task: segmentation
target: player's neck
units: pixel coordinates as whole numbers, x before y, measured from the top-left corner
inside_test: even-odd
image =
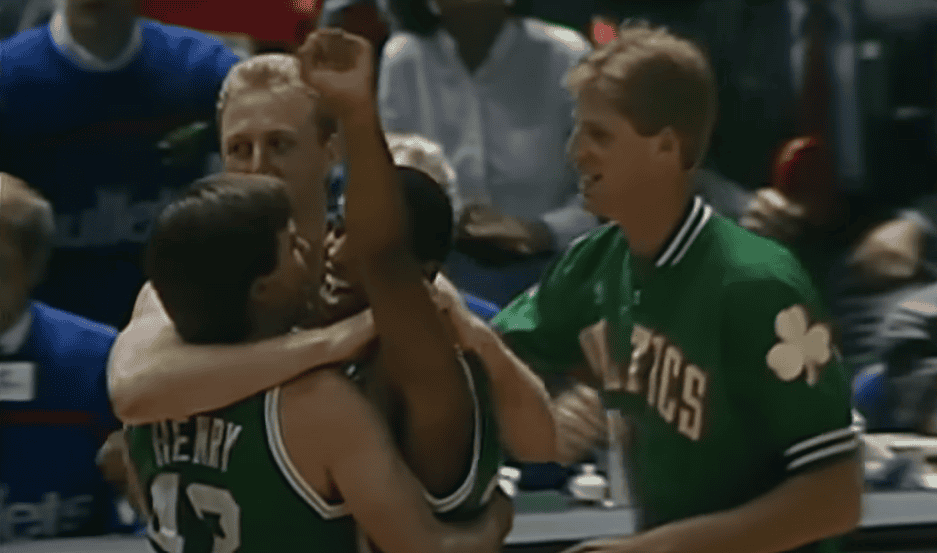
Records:
[[[99,21],[84,14],[78,13],[75,8],[67,6],[65,12],[65,21],[69,31],[75,41],[93,55],[103,61],[111,61],[118,57],[130,44],[136,19],[131,17],[125,18],[114,18],[113,20]]]
[[[461,58],[472,73],[486,60],[493,45],[509,17],[507,10],[503,5],[494,5],[490,6],[474,6],[473,10],[485,12],[478,17],[467,18],[456,15],[448,17],[444,14],[442,18],[442,25],[445,29],[455,40]]]
[[[261,314],[255,313],[251,315],[250,326],[246,341],[251,342],[259,341],[285,334],[294,326],[291,322],[285,321],[283,317],[278,314]]]
[[[689,178],[682,175],[676,183],[663,183],[648,187],[656,192],[647,195],[642,206],[637,202],[628,207],[632,213],[627,217],[620,217],[618,223],[623,230],[633,253],[640,258],[651,259],[657,256],[681,221],[692,198],[689,192]]]

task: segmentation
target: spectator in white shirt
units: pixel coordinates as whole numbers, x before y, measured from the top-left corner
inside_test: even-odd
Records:
[[[384,49],[378,86],[381,118],[386,131],[420,134],[440,143],[456,170],[464,205],[458,227],[458,250],[448,264],[455,284],[501,305],[536,281],[555,251],[562,251],[574,238],[594,227],[597,221],[581,207],[575,171],[567,160],[565,144],[572,130],[573,100],[561,84],[565,74],[589,49],[586,39],[573,30],[512,14],[509,0],[432,0],[428,1],[388,0],[401,31],[394,33]]]

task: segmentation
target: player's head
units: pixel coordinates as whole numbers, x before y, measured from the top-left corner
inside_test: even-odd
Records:
[[[423,264],[424,274],[428,280],[433,280],[451,250],[454,237],[454,227],[451,204],[447,195],[439,184],[423,172],[409,167],[397,167],[398,180],[403,188],[414,256]],[[346,236],[340,215],[333,222],[326,241],[326,263],[325,280],[320,291],[325,316],[330,321],[336,321],[354,314],[367,307],[368,301],[358,270],[346,246]]]
[[[576,128],[570,143],[570,153],[582,176],[581,187],[588,208],[599,215],[617,220],[631,206],[646,208],[638,199],[652,187],[665,183],[686,181],[687,173],[698,167],[706,154],[716,115],[716,86],[711,68],[703,52],[690,41],[680,38],[661,28],[653,28],[645,23],[625,23],[615,39],[590,54],[566,76],[566,84],[576,99]]]
[[[301,79],[298,58],[284,54],[262,54],[237,63],[228,73],[219,96],[218,111],[222,152],[226,171],[276,176],[284,181],[293,204],[296,208],[296,221],[303,236],[313,245],[322,245],[325,232],[326,176],[338,158],[333,139],[337,128],[334,120],[320,113],[314,94]],[[319,275],[321,270],[315,260],[309,268]]]
[[[274,335],[287,331],[308,313],[312,284],[306,262],[309,245],[299,234],[292,218],[290,201],[283,183],[272,177],[223,173],[204,178],[193,184],[183,197],[169,205],[157,219],[150,239],[146,260],[147,274],[182,338],[192,343],[232,343]]]
[[[30,294],[44,277],[50,253],[55,227],[52,207],[42,196],[23,181],[8,174],[0,172],[0,333],[13,325],[26,308]]]
[[[455,193],[457,188],[457,174],[444,153],[441,145],[421,135],[413,133],[386,133],[385,137],[395,165],[403,167],[411,167],[419,170],[427,174],[441,186],[451,199],[458,198],[459,194]],[[453,204],[452,209],[456,221],[462,206]]]

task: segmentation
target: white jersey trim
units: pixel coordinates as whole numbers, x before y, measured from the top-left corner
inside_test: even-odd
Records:
[[[702,207],[702,200],[698,197],[694,197],[692,211],[682,223],[681,227],[670,244],[667,247],[660,256],[656,264],[658,268],[670,263],[670,258],[679,246],[684,236],[688,232],[691,225],[697,214]]]
[[[489,482],[484,491],[481,498],[480,503],[482,505],[486,505],[490,501],[493,494],[498,487],[501,479],[499,474],[496,473]]]
[[[295,492],[324,519],[330,520],[349,515],[345,504],[333,505],[324,500],[302,476],[291,460],[282,437],[279,406],[280,386],[267,391],[265,399],[265,423],[268,446],[282,474]]]
[[[794,445],[787,449],[784,453],[785,457],[793,455],[804,450],[809,449],[827,442],[835,442],[851,436],[856,433],[855,427],[851,426],[818,435]]]
[[[834,430],[813,437],[793,445],[784,452],[784,456],[787,463],[786,467],[787,471],[793,471],[811,463],[841,454],[858,448],[860,444],[861,427],[852,423],[849,427]]]
[[[823,459],[841,454],[854,449],[858,448],[860,441],[858,436],[854,436],[849,441],[832,445],[803,456],[788,464],[787,470],[792,471],[810,463]]]
[[[685,255],[714,213],[711,207],[699,196],[694,196],[692,200],[692,206],[685,217],[679,224],[679,228],[669,243],[664,246],[655,260],[655,266],[658,268],[677,265]]]
[[[469,497],[477,479],[478,465],[480,458],[481,447],[482,417],[480,405],[472,373],[463,355],[460,350],[457,356],[468,380],[469,389],[472,396],[474,421],[473,444],[472,460],[468,474],[462,484],[449,496],[442,498],[437,498],[423,487],[423,494],[435,512],[444,513],[454,510]]]
[[[687,252],[712,215],[713,211],[711,207],[706,204],[703,209],[703,214],[702,219],[698,225],[693,230],[683,247],[670,264],[675,265],[680,262]]]

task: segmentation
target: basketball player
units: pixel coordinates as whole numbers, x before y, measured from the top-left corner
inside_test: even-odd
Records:
[[[229,360],[237,365],[266,363],[268,353],[281,360],[287,356],[306,360],[306,367],[313,363],[326,364],[337,359],[327,354],[336,351],[334,344],[326,347],[323,355],[315,356],[316,340],[313,330],[305,333],[314,337],[307,344],[289,345],[277,338],[244,346],[197,346],[181,345],[151,288],[143,291],[134,322],[124,331],[111,360],[113,395],[122,397],[125,410],[117,409],[126,422],[142,423],[169,418],[185,418],[199,411],[221,407],[258,392],[272,380],[290,376],[262,377],[239,371],[240,381],[229,387],[224,364],[233,353],[238,358]],[[471,401],[473,396],[466,390],[470,409],[459,418],[445,419],[436,409],[410,410],[411,416],[395,425],[406,459],[435,498],[462,497],[463,502],[438,501],[448,506],[470,512],[491,489],[496,467],[486,461],[483,469],[473,462],[477,440],[481,441],[478,457],[490,460],[489,447],[494,441],[474,431],[476,417]],[[253,153],[260,160],[270,157],[275,161],[282,147],[263,151],[274,138],[267,138],[261,130],[267,125],[278,130],[296,122],[296,117],[282,110],[284,103],[271,98],[265,103],[262,91],[255,91],[252,106],[256,112],[266,111],[266,119],[258,118],[250,124],[251,112],[239,104],[248,67],[241,65],[232,71],[226,93],[232,109],[239,107],[238,115],[247,118],[247,123],[241,122],[222,107],[222,133],[228,140],[225,151],[230,169],[243,169],[238,160]],[[428,384],[445,374],[434,364],[407,357],[403,360],[419,375],[419,386],[427,395],[434,394],[434,405],[452,409],[457,392],[444,395],[442,386]],[[550,455],[551,424],[539,424],[544,433],[538,441],[531,440],[534,431],[512,433],[528,440],[512,450],[515,455],[539,460]],[[553,421],[542,387],[528,387],[509,401],[496,401],[500,410],[526,405],[541,401],[541,409],[535,411],[542,420]],[[333,344],[351,331],[340,323],[327,330],[338,335],[318,334],[326,344]],[[457,363],[449,378],[468,389],[463,366]],[[496,381],[513,382],[513,378],[525,378],[528,383],[538,384],[532,375],[497,375]],[[294,85],[298,77],[298,63],[280,69]],[[187,391],[186,387],[211,387],[208,401]],[[397,341],[422,351],[427,342],[412,340],[407,336]],[[453,451],[441,456],[438,445],[442,440]],[[536,445],[540,450],[524,454],[524,443]],[[465,430],[465,439],[460,450],[457,434]],[[243,144],[251,134],[256,137],[256,144]],[[304,147],[315,147],[322,143],[307,140]],[[451,339],[447,338],[447,346],[455,362]],[[285,372],[281,365],[273,370],[279,375]],[[302,180],[293,179],[294,187],[302,186]],[[323,209],[313,203],[305,210]],[[160,396],[174,392],[178,395],[166,399]],[[407,406],[418,401],[404,397]],[[426,420],[413,416],[414,411],[423,414]],[[263,81],[255,74],[252,78],[255,83]],[[437,316],[423,309],[424,316]],[[387,321],[399,327],[400,320]],[[298,141],[288,135],[290,145]],[[247,63],[260,64],[256,57]],[[382,345],[390,341],[391,337],[384,337]]]
[[[336,370],[316,371],[231,406],[189,418],[127,428],[130,455],[148,496],[151,513],[147,536],[153,548],[161,553],[298,551],[307,548],[348,553],[359,549],[356,522],[383,552],[440,551],[495,552],[510,526],[510,502],[499,493],[475,523],[459,528],[445,526],[434,518],[418,483],[397,455],[382,419],[349,379]],[[224,173],[198,181],[184,197],[170,205],[156,223],[148,250],[147,274],[182,338],[193,343],[226,343],[255,340],[287,331],[304,317],[314,288],[306,263],[309,246],[298,234],[284,186],[275,178]]]
[[[764,552],[837,550],[831,538],[851,531],[858,524],[862,489],[857,430],[852,425],[847,380],[815,287],[797,260],[783,247],[735,226],[689,192],[691,179],[706,151],[715,115],[715,85],[708,62],[696,46],[667,32],[640,25],[624,25],[615,40],[592,53],[568,75],[568,85],[577,98],[576,129],[569,148],[582,175],[581,192],[590,211],[611,221],[574,244],[528,293],[517,298],[492,323],[518,354],[544,373],[563,371],[587,361],[600,384],[611,419],[628,416],[635,426],[629,471],[642,514],[639,534],[583,544],[576,551]]]

